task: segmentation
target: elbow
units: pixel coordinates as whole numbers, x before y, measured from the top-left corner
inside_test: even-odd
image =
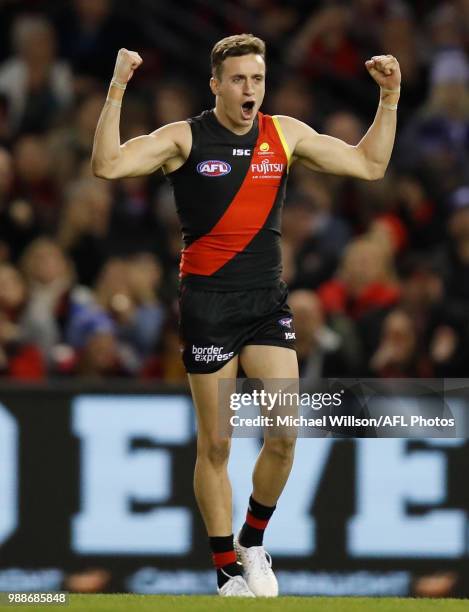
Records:
[[[359,152],[360,158],[360,178],[369,181],[374,181],[382,179],[384,176],[388,165],[388,161],[382,160],[380,161],[374,158],[371,154],[367,153],[366,149],[360,143],[354,148]]]
[[[92,174],[96,177],[104,179],[112,179],[116,177],[111,164],[107,164],[100,161],[95,158],[92,158],[91,163]]]
[[[367,169],[366,175],[364,178],[369,181],[374,181],[379,180],[383,178],[385,174],[387,166],[382,164],[371,164]]]
[[[100,178],[108,178],[105,164],[103,163],[94,156],[92,156],[91,161],[91,169],[94,176]]]
[[[92,172],[95,177],[104,179],[108,179],[109,177],[104,170],[99,167],[95,166],[92,165]]]

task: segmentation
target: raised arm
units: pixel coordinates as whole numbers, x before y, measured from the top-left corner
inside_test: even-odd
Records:
[[[397,106],[399,97],[401,76],[398,62],[392,55],[377,56],[366,62],[368,71],[380,87],[380,102],[373,122],[365,135],[357,145],[353,146],[331,136],[320,134],[305,124],[293,118],[280,116],[279,119],[294,158],[312,169],[333,174],[344,175],[370,180],[375,180],[383,177],[390,159],[395,138]]]
[[[139,136],[121,144],[119,127],[121,106],[126,87],[134,72],[142,64],[142,59],[136,52],[120,49],[117,58],[113,77],[110,84],[108,94],[96,128],[91,162],[93,172],[96,176],[109,179],[146,175],[169,164],[173,169],[184,162],[188,155],[191,144],[191,132],[187,122],[179,122],[167,125],[148,135]]]

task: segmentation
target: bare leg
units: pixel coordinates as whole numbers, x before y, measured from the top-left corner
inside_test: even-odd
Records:
[[[266,506],[271,506],[275,505],[282,492],[287,481],[293,464],[295,440],[290,434],[285,437],[265,437],[263,446],[256,462],[253,474],[253,496],[255,500]],[[241,363],[247,376],[254,378],[298,379],[298,366],[296,354],[292,349],[272,346],[254,345],[247,345],[243,350],[240,356]]]
[[[227,536],[232,534],[232,494],[227,469],[231,441],[230,437],[219,437],[218,381],[222,378],[236,378],[238,363],[238,358],[236,357],[217,372],[209,374],[190,374],[189,379],[197,416],[198,431],[197,436],[197,457],[194,475],[194,489],[197,502],[209,536]]]

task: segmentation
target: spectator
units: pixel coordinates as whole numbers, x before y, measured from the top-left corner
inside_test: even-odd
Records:
[[[350,112],[344,111],[343,110],[331,114],[326,117],[324,124],[324,133],[336,138],[338,138],[351,145],[356,145],[362,138],[364,131],[364,127],[358,116]]]
[[[317,291],[331,327],[343,336],[345,345],[354,347],[352,352],[357,355],[358,364],[366,361],[376,348],[383,319],[389,310],[399,302],[400,289],[395,273],[390,251],[387,244],[375,241],[372,236],[364,236],[354,240],[347,246],[336,277],[322,284]]]
[[[165,315],[165,309],[159,297],[162,280],[162,269],[159,261],[151,253],[141,253],[131,257],[129,269],[129,284],[137,309],[133,324],[127,331],[128,338],[132,339],[140,355],[145,357],[150,354],[162,331]]]
[[[469,186],[462,186],[453,192],[450,198],[450,214],[448,222],[448,235],[445,245],[437,252],[437,258],[443,270],[446,292],[447,296],[465,305],[469,299]]]
[[[71,74],[67,65],[57,60],[55,45],[55,33],[52,26],[44,17],[34,16],[20,16],[15,23],[12,36],[15,55],[0,66],[0,91],[8,98],[9,118],[14,134],[25,132],[43,131],[51,126],[58,116],[72,102],[72,87]]]
[[[350,232],[343,220],[337,217],[332,209],[333,203],[325,182],[318,178],[305,175],[297,182],[298,190],[289,200],[284,215],[283,229],[284,241],[289,243],[295,259],[295,276],[291,281],[291,288],[306,287],[314,289],[333,274],[337,266],[341,253],[349,238]]]
[[[154,93],[152,104],[152,115],[154,126],[152,130],[172,122],[184,120],[194,115],[194,107],[192,97],[192,93],[184,83],[175,81],[169,81],[159,84]]]
[[[416,328],[410,316],[404,310],[396,309],[388,313],[384,320],[378,348],[370,360],[370,369],[373,375],[385,378],[415,377],[432,377],[431,367],[422,350]]]
[[[68,191],[58,230],[58,242],[63,250],[68,253],[74,264],[78,282],[87,286],[93,285],[103,264],[109,254],[109,246],[106,242],[109,231],[111,208],[111,195],[109,183],[95,179],[88,178],[76,181],[70,185]]]
[[[374,239],[388,250],[391,256],[395,256],[404,251],[408,245],[408,236],[406,228],[403,222],[396,214],[389,213],[378,215],[371,224],[369,231],[370,237]]]
[[[88,333],[85,337],[84,343],[82,348],[78,355],[76,367],[76,374],[82,377],[87,378],[122,377],[128,376],[132,373],[126,369],[119,353],[119,346],[116,336],[109,330],[102,330],[98,328]]]
[[[12,131],[11,126],[9,120],[9,107],[8,98],[5,94],[0,92],[0,146],[6,146],[10,143],[11,139]]]
[[[52,162],[47,144],[43,137],[36,135],[28,134],[18,138],[15,144],[14,153],[14,161],[16,178],[13,192],[15,199],[20,199],[28,202],[33,211],[33,216],[38,222],[42,230],[55,229],[57,214],[59,207],[59,195],[52,176]]]
[[[346,6],[335,5],[319,9],[310,16],[291,45],[289,55],[291,62],[295,65],[301,65],[305,74],[319,76],[329,72],[336,76],[349,78],[357,75],[361,67],[360,54],[350,35],[351,27],[351,12]]]
[[[47,144],[52,163],[51,173],[56,184],[62,189],[66,189],[68,183],[78,178],[82,175],[91,175],[90,168],[90,159],[93,143],[94,133],[104,101],[104,93],[97,89],[88,93],[80,99],[68,123],[62,124],[48,133]],[[88,169],[86,173],[82,172],[82,164]]]
[[[355,240],[347,247],[338,274],[336,278],[323,284],[319,289],[318,295],[325,310],[328,314],[344,313],[352,318],[357,319],[373,310],[392,306],[399,300],[400,291],[388,250],[385,246],[377,244],[368,235]]]
[[[74,73],[78,79],[77,84],[79,91],[86,91],[93,81],[107,79],[112,75],[116,53],[120,47],[133,48],[138,43],[133,22],[125,21],[118,16],[112,7],[112,0],[73,0],[57,13],[57,30],[60,34],[60,42],[61,52],[69,61]],[[142,41],[140,36],[140,47]]]
[[[396,212],[405,226],[408,237],[408,242],[414,250],[420,251],[426,249],[431,249],[444,240],[444,228],[446,213],[442,206],[419,175],[415,173],[407,173],[397,177],[396,192],[396,199],[397,203]]]
[[[116,326],[117,337],[128,349],[131,353],[135,369],[139,368],[142,362],[156,344],[158,340],[164,317],[164,309],[158,301],[157,294],[161,280],[161,268],[154,256],[142,254],[129,261],[116,258],[109,260],[104,267],[98,279],[96,286],[96,293],[97,303],[111,318]]]
[[[22,313],[26,302],[26,286],[19,272],[12,266],[8,264],[0,264],[0,376],[20,380],[42,380],[46,374],[45,364],[39,349],[25,334],[20,322]]]
[[[428,98],[415,121],[409,125],[402,139],[402,145],[398,150],[408,168],[424,164],[437,175],[446,194],[457,186],[458,182],[468,180],[469,138],[469,66],[464,53],[456,48],[437,52],[433,61],[431,72],[431,86]]]
[[[29,201],[13,199],[14,169],[11,154],[5,149],[0,148],[0,261],[9,259],[16,261],[26,245],[37,236],[39,230],[37,219]]]
[[[419,34],[412,17],[411,10],[402,3],[396,3],[394,10],[391,8],[382,29],[381,41],[378,46],[386,53],[398,57],[403,81],[407,93],[403,97],[399,116],[400,122],[408,120],[411,108],[420,103],[423,83],[421,67],[422,59],[422,47]]]
[[[41,349],[49,368],[54,369],[56,356],[55,349],[58,345],[63,344],[67,330],[73,319],[81,309],[93,300],[90,292],[81,287],[74,285],[74,272],[71,264],[58,244],[52,240],[44,237],[40,237],[33,241],[24,252],[20,261],[20,267],[26,279],[29,292],[29,297],[22,320],[22,324],[26,333]]]
[[[157,242],[159,235],[163,234],[156,221],[152,201],[152,195],[147,177],[123,178],[115,185],[114,200],[109,237],[110,245],[114,254],[120,256],[132,255],[137,251],[151,251]]]
[[[347,362],[347,355],[343,349],[341,336],[326,325],[323,311],[319,300],[314,292],[306,290],[297,290],[292,292],[289,297],[289,303],[294,316],[296,336],[296,348],[298,356],[300,375],[304,382],[312,386],[321,378],[350,376],[352,372],[352,364]]]
[[[170,383],[188,384],[187,376],[181,358],[181,345],[178,332],[177,324],[174,318],[169,316],[164,326],[158,343],[157,344],[153,355],[148,358],[144,364],[141,373],[142,379],[149,379],[158,380]]]
[[[285,114],[296,118],[313,126],[318,124],[318,118],[315,112],[316,108],[314,98],[306,80],[295,76],[289,76],[279,84],[268,101],[269,111],[273,114]]]
[[[443,272],[440,262],[426,258],[422,255],[414,255],[406,260],[401,273],[401,287],[402,291],[400,305],[411,316],[418,334],[424,343],[424,347],[432,366],[434,376],[450,377],[465,376],[466,366],[468,357],[466,348],[468,339],[467,314],[465,303],[448,297],[445,291]]]

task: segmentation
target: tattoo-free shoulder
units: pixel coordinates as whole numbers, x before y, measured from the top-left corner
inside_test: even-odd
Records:
[[[174,142],[181,154],[185,155],[187,157],[190,151],[192,144],[192,134],[190,126],[187,121],[179,121],[177,122],[169,123],[155,130],[151,134],[152,136],[168,138]]]
[[[310,136],[317,133],[303,122],[290,116],[282,115],[274,115],[280,125],[284,137],[294,158],[295,155],[296,146],[299,140],[306,135]]]

